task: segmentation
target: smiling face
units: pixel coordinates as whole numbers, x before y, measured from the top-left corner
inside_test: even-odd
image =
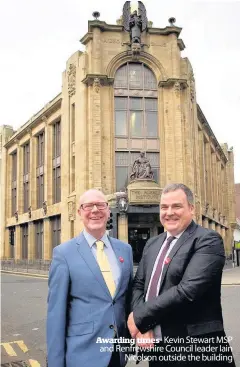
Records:
[[[160,204],[160,220],[165,229],[173,236],[177,235],[182,232],[188,227],[191,222],[193,218],[194,212],[194,206],[187,201],[186,195],[184,191],[180,189],[174,191],[162,194]]]
[[[101,191],[95,190],[89,190],[84,193],[80,199],[80,206],[78,212],[82,220],[84,227],[86,231],[97,239],[100,239],[104,234],[106,230],[106,224],[110,214],[109,207],[105,204],[107,203],[106,199],[104,195]],[[94,205],[92,204],[99,204],[99,206]]]

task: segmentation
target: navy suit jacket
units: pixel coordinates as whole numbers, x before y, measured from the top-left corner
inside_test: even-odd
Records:
[[[223,242],[221,236],[215,231],[203,228],[192,221],[190,225],[179,238],[168,255],[168,262],[164,265],[159,292],[159,295],[155,298],[146,302],[145,299],[154,264],[160,249],[163,244],[166,237],[166,232],[149,240],[144,249],[143,255],[133,283],[133,290],[132,305],[135,323],[139,330],[144,333],[160,324],[163,336],[193,336],[223,331],[223,322],[221,304],[221,280],[223,267],[225,262],[225,258]]]

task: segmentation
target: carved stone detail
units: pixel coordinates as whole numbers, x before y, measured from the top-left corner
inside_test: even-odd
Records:
[[[45,215],[47,215],[47,201],[44,201],[42,207],[44,216]]]
[[[14,214],[16,221],[17,223],[19,218],[18,211],[18,209]]]
[[[100,89],[101,83],[99,78],[94,78],[93,85],[94,91],[97,93],[99,93]]]
[[[178,81],[176,83],[175,81],[174,87],[175,93],[177,97],[180,97],[181,85]]]
[[[74,197],[72,197],[70,201],[68,203],[68,217],[69,221],[77,219],[76,218],[76,198]]]
[[[136,60],[139,58],[141,49],[141,45],[138,43],[133,43],[131,48],[132,50],[132,57],[135,61]]]
[[[70,64],[69,69],[67,75],[68,73],[68,93],[70,97],[74,95],[76,91],[76,66],[74,64]]]

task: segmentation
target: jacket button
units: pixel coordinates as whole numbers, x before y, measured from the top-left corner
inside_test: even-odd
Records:
[[[114,305],[116,302],[114,299],[112,303]]]
[[[110,324],[112,325],[109,325],[110,330],[111,329],[114,329],[114,325]]]

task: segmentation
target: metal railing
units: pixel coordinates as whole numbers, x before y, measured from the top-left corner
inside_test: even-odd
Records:
[[[29,260],[27,259],[17,260],[13,258],[9,258],[7,259],[1,260],[1,269],[3,270],[16,271],[22,272],[20,271],[35,273],[43,274],[47,274],[48,273],[51,262],[51,260],[45,260],[39,259]]]

